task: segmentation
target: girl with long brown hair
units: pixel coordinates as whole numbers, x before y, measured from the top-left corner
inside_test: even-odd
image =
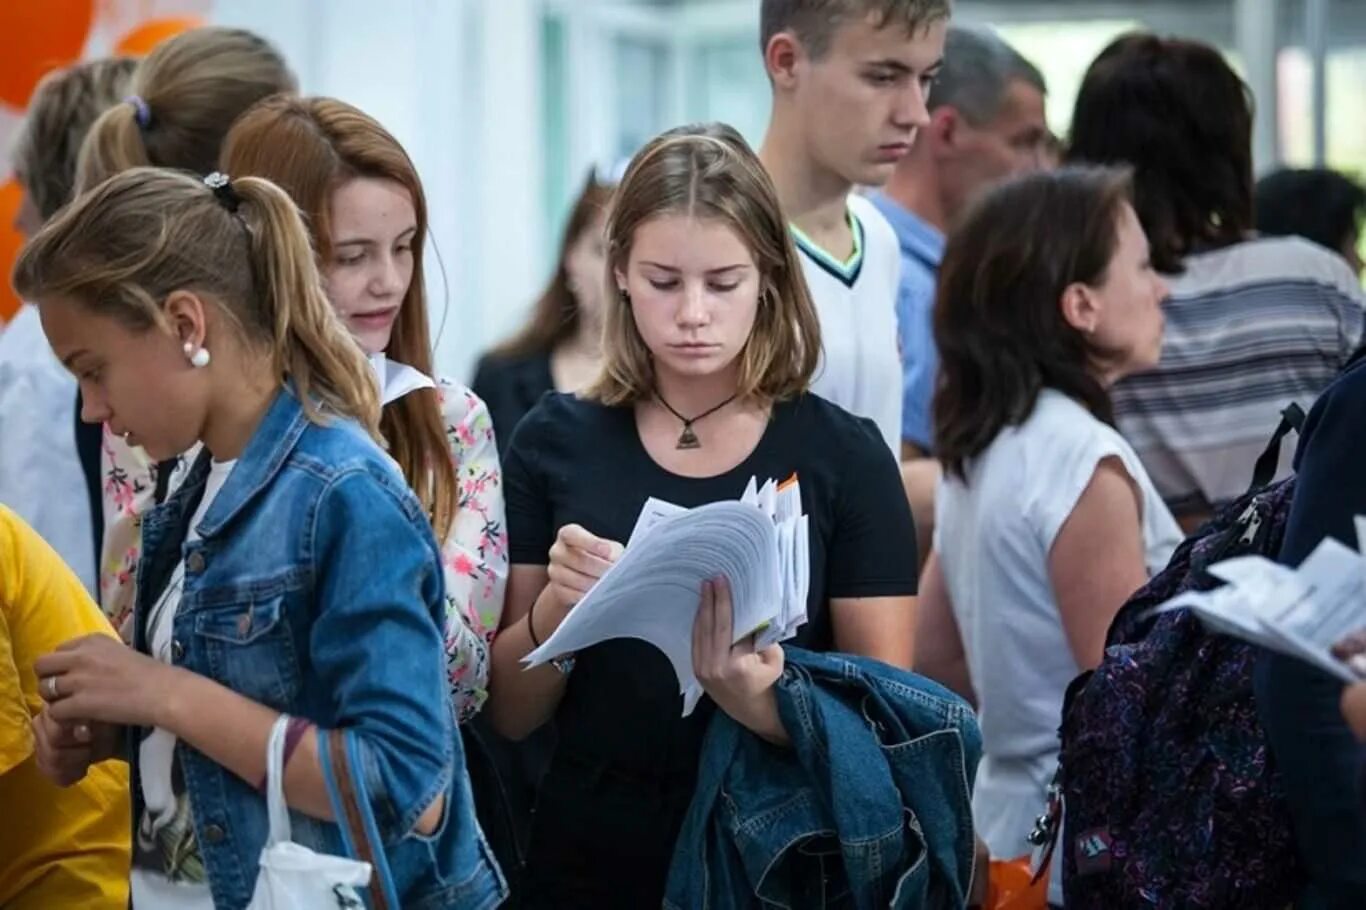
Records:
[[[467,719],[482,706],[488,675],[488,646],[499,623],[507,565],[502,482],[493,428],[483,402],[467,388],[447,379],[430,380],[433,373],[423,262],[428,227],[425,196],[415,167],[398,141],[375,120],[354,107],[332,98],[279,96],[259,103],[239,119],[223,142],[222,167],[229,174],[263,176],[285,189],[307,218],[330,301],[380,375],[385,402],[380,423],[381,436],[428,515],[442,545],[447,607],[446,642],[449,676],[460,718]]]
[[[528,322],[516,335],[484,356],[477,366],[472,389],[487,403],[504,452],[520,419],[549,391],[573,392],[596,380],[602,357],[601,338],[607,291],[603,276],[605,257],[605,220],[614,185],[593,169],[573,205],[563,231],[556,270],[534,307]]]
[[[601,379],[581,394],[549,394],[521,423],[505,459],[512,557],[507,608],[495,646],[488,717],[501,734],[519,739],[553,718],[559,740],[533,816],[525,898],[531,907],[658,907],[673,847],[695,786],[706,722],[718,708],[767,740],[786,742],[773,687],[784,665],[781,647],[756,650],[752,636],[731,647],[730,600],[724,583],[700,592],[693,663],[709,697],[686,718],[673,669],[662,653],[637,640],[608,641],[578,653],[575,663],[524,669],[520,660],[549,635],[618,556],[644,503],[652,496],[687,507],[740,497],[748,481],[798,477],[811,537],[809,620],[794,641],[814,651],[841,650],[908,667],[915,582],[913,527],[894,459],[872,422],[855,417],[807,391],[821,351],[819,326],[772,183],[752,151],[732,128],[717,125],[676,129],[654,140],[635,156],[617,191],[607,222],[607,280],[614,291],[606,311]]]

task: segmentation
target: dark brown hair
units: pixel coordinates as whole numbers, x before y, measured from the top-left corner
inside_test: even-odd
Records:
[[[1215,48],[1200,42],[1136,33],[1117,38],[1090,64],[1077,98],[1067,156],[1069,163],[1124,164],[1133,167],[1135,208],[1151,244],[1154,267],[1161,273],[1180,274],[1184,257],[1201,250],[1219,248],[1245,240],[1255,223],[1251,142],[1253,103],[1247,87]]]
[[[529,320],[519,332],[492,352],[496,356],[506,358],[522,358],[548,354],[578,331],[580,318],[578,302],[570,289],[566,264],[570,250],[583,234],[604,217],[613,192],[613,185],[599,181],[595,173],[590,173],[572,208],[561,238],[556,270],[535,304]]]
[[[1064,319],[1059,302],[1066,288],[1074,284],[1101,285],[1117,245],[1120,214],[1132,195],[1128,171],[1104,168],[1067,168],[1018,178],[993,189],[971,207],[948,240],[941,268],[933,320],[940,370],[933,406],[936,453],[947,472],[965,480],[965,462],[983,452],[1003,429],[1027,419],[1042,388],[1054,388],[1074,398],[1107,423],[1113,418],[1108,393],[1092,372],[1096,362],[1107,356]]]
[[[257,104],[239,119],[224,140],[221,169],[233,176],[263,176],[283,188],[306,216],[320,260],[326,262],[332,254],[330,222],[332,194],[342,183],[359,176],[395,181],[407,190],[415,212],[417,229],[412,242],[413,272],[385,353],[393,359],[431,376],[433,369],[423,266],[423,252],[428,224],[424,192],[415,167],[398,141],[374,119],[347,103],[329,98],[280,95]],[[445,540],[458,506],[458,483],[435,389],[422,389],[404,396],[383,408],[380,429],[390,451],[428,515],[438,539]]]
[[[819,59],[828,51],[839,28],[850,21],[876,14],[879,27],[899,26],[909,35],[914,35],[938,21],[948,19],[951,13],[951,0],[762,0],[760,19],[761,52],[766,52],[773,37],[786,29],[794,34],[813,58]]]

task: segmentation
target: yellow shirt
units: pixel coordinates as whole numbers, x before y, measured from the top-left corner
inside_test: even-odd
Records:
[[[64,641],[94,633],[115,633],[76,577],[48,545],[10,510],[0,505],[0,804],[7,820],[0,826],[0,906],[8,910],[47,908],[127,909],[130,862],[130,796],[127,764],[113,760],[92,767],[81,782],[65,790],[50,783],[36,770],[31,720],[43,707],[33,666],[36,659],[55,650]]]

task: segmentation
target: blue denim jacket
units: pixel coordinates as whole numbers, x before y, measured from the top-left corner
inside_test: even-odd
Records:
[[[702,910],[754,906],[817,910],[821,908],[949,908],[965,906],[975,857],[970,794],[981,751],[981,736],[972,710],[961,699],[931,681],[870,659],[786,647],[786,667],[776,689],[779,713],[792,745],[788,750],[765,743],[718,710],[711,723],[703,748],[698,785],[675,850],[664,903],[671,910]]]
[[[391,908],[493,907],[502,900],[506,887],[477,824],[445,679],[442,639],[443,583],[438,547],[420,505],[393,464],[354,422],[310,423],[292,390],[279,393],[197,530],[202,539],[186,545],[187,526],[203,493],[209,462],[205,453],[175,497],[146,516],[143,526],[144,555],[138,571],[135,647],[148,652],[148,613],[182,558],[187,566],[182,601],[173,622],[172,660],[270,708],[310,719],[324,730],[343,730],[353,786],[371,841],[385,845],[375,871]],[[251,897],[268,828],[266,802],[256,788],[182,742],[176,746],[193,812],[195,829],[216,907],[243,908]],[[354,846],[338,825],[292,813],[293,839],[323,853],[356,856]],[[336,818],[344,818],[334,759],[323,738],[320,757]],[[445,816],[431,837],[412,832],[421,812],[444,793]],[[135,744],[131,751],[135,823],[143,807]]]

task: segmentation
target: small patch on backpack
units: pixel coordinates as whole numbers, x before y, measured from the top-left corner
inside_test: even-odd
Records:
[[[1079,835],[1075,842],[1077,872],[1078,876],[1086,876],[1110,871],[1112,861],[1112,837],[1108,829],[1103,827],[1091,829]]]

